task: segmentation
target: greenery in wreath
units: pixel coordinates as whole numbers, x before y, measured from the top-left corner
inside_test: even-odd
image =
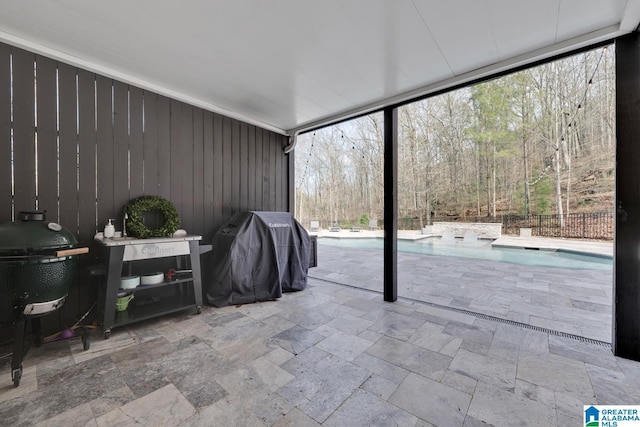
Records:
[[[141,196],[129,202],[124,209],[128,216],[127,225],[127,232],[131,235],[137,238],[166,237],[171,236],[180,227],[180,221],[178,213],[174,205],[169,201],[163,198],[156,196]],[[153,229],[146,226],[143,221],[144,214],[148,212],[155,212],[160,214],[163,218],[164,222],[160,227]]]

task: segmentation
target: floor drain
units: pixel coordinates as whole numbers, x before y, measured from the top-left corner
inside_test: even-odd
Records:
[[[465,314],[487,320],[519,327],[523,329],[533,330],[551,335],[558,336],[605,347],[611,348],[611,344],[607,342],[564,332],[528,324],[499,317],[476,312],[469,310],[453,307],[406,297],[399,297],[399,299],[416,303],[423,304],[433,307]],[[359,287],[327,279],[310,276],[312,279],[356,289],[362,290],[379,294],[384,292]]]

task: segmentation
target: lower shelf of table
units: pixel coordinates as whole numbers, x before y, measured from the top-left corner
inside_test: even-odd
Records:
[[[123,311],[116,311],[115,314],[114,324],[110,326],[104,324],[105,339],[109,337],[111,328],[118,327],[158,317],[164,315],[192,308],[198,315],[202,309],[195,301],[193,293],[182,295],[175,295],[171,297],[161,297],[156,295],[152,295],[144,298],[136,298],[130,302],[127,309]]]

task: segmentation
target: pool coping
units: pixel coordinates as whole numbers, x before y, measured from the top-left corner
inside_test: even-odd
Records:
[[[613,259],[613,242],[606,242],[586,240],[584,241],[580,240],[556,238],[532,237],[506,236],[501,236],[492,243],[493,247],[516,248],[562,252],[593,256],[602,258]]]

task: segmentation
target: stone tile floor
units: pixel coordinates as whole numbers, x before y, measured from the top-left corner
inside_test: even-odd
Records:
[[[49,426],[134,425],[257,426],[452,426],[581,425],[583,404],[637,404],[640,400],[640,363],[614,357],[610,348],[490,320],[413,301],[384,302],[378,293],[310,279],[307,290],[286,294],[277,301],[222,308],[205,307],[201,316],[190,311],[114,330],[110,339],[104,341],[96,330],[89,351],[83,351],[79,339],[55,342],[30,351],[25,360],[25,374],[19,388],[12,386],[7,362],[0,371],[0,424]]]
[[[454,309],[477,313],[610,343],[612,326],[613,270],[575,270],[571,269],[538,267],[447,256],[431,256],[399,252],[397,256],[398,264],[398,295]],[[383,251],[341,247],[320,243],[318,247],[319,266],[310,270],[310,276],[326,281],[379,291],[383,290]],[[537,251],[531,251],[534,257]]]
[[[7,358],[0,360],[0,425],[79,426],[103,425],[300,426],[449,426],[583,425],[582,413],[584,404],[637,404],[640,400],[640,363],[614,357],[608,346],[533,329],[525,325],[538,317],[552,321],[549,327],[573,322],[600,305],[612,304],[602,277],[582,277],[589,291],[583,299],[573,276],[490,266],[446,264],[442,273],[399,255],[400,299],[394,303],[383,302],[380,292],[352,287],[350,281],[375,288],[380,281],[380,262],[365,252],[361,259],[350,258],[344,271],[330,271],[331,259],[346,256],[333,248],[322,252],[322,266],[311,270],[308,288],[275,301],[223,308],[205,307],[199,316],[190,311],[114,330],[110,339],[104,341],[97,329],[87,352],[78,338],[31,349],[24,362],[25,370],[20,387],[12,387]],[[403,298],[410,277],[424,287],[435,283],[448,284],[468,289],[440,296],[439,305]],[[495,318],[473,315],[481,309],[494,310]],[[520,325],[499,321],[499,317],[527,320]],[[506,292],[487,290],[490,282]],[[593,324],[587,331],[610,328]],[[421,297],[439,296],[424,290]],[[479,276],[472,286],[464,283]],[[555,290],[554,281],[563,285]],[[434,258],[429,263],[445,262]]]

